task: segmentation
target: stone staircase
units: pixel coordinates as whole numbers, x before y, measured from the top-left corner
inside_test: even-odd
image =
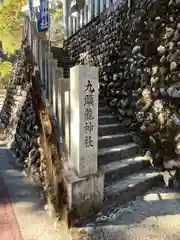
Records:
[[[105,102],[101,101],[99,103],[99,133],[98,144],[99,148],[98,159],[99,170],[105,173],[105,184],[104,193],[105,197],[104,201],[105,205],[122,204],[142,194],[151,188],[152,186],[157,185],[162,181],[162,176],[159,172],[152,168],[150,161],[150,157],[142,155],[141,147],[132,141],[132,136],[130,132],[120,123],[117,117],[111,114],[105,106]]]
[[[4,102],[6,91],[2,89],[0,89],[0,112],[1,110]]]

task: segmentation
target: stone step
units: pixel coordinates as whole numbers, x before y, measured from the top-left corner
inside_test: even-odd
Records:
[[[112,147],[108,147],[100,149],[99,148],[98,157],[98,164],[99,166],[107,164],[112,161],[117,161],[121,159],[128,158],[130,158],[134,156],[139,153],[140,149],[140,148],[137,144],[133,143],[129,143],[121,145],[116,145]]]
[[[124,144],[131,141],[131,135],[128,133],[123,133],[125,134],[121,133],[123,134],[110,135],[100,136],[98,139],[98,147],[100,148],[109,147],[119,144]]]
[[[105,106],[105,101],[103,100],[99,100],[99,108],[104,108]]]
[[[99,107],[98,110],[98,116],[107,115],[109,114],[109,112],[107,108],[108,107]]]
[[[101,125],[110,124],[119,123],[118,118],[117,116],[111,115],[101,115],[103,116],[99,116],[98,119],[98,124]]]
[[[6,91],[4,90],[0,90],[0,95],[5,95],[6,93]]]
[[[3,106],[3,102],[0,102],[0,106],[2,107]]]
[[[118,133],[127,133],[127,130],[123,124],[119,123],[114,123],[116,124],[99,125],[98,128],[98,134],[99,136],[112,135]]]
[[[122,160],[111,162],[105,165],[103,165],[99,167],[99,171],[104,172],[105,176],[105,184],[106,186],[109,182],[116,181],[121,178],[126,177],[124,176],[132,174],[135,172],[140,170],[141,169],[146,168],[150,166],[150,158],[145,156],[138,156],[131,158],[127,158]]]
[[[155,185],[157,185],[157,183],[162,181],[162,175],[158,172],[157,172],[150,170],[142,170],[140,171],[122,179],[116,182],[114,182],[110,185],[106,186],[104,190],[105,198],[104,204],[122,204],[126,202],[127,201],[133,200],[135,197],[139,196],[144,193],[150,188]]]

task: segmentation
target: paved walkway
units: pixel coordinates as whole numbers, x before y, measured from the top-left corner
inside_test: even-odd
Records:
[[[54,220],[47,216],[44,209],[44,204],[40,195],[35,186],[27,180],[23,174],[18,170],[14,168],[12,164],[13,160],[9,151],[1,142],[0,145],[0,240],[66,240],[71,240],[67,229],[65,223],[61,222],[60,229],[55,230],[53,226]]]
[[[100,222],[96,221],[93,226],[82,229],[74,229],[72,235],[74,240],[180,240],[180,192],[179,190],[163,188],[155,188],[146,193],[144,197],[140,198],[130,203],[125,206],[119,206],[119,208],[113,210],[114,214],[116,211],[116,215],[114,218],[112,213],[105,216],[113,219],[108,221]]]
[[[110,221],[106,221],[99,225],[97,220],[95,226],[90,227],[84,228],[80,235],[78,230],[75,230],[73,237],[74,240],[172,240],[180,240],[180,192],[162,188],[149,191],[142,199],[138,199],[125,207],[120,206],[116,211],[116,217]],[[22,173],[14,168],[12,164],[13,160],[10,154],[5,146],[0,145],[0,240],[69,240],[71,239],[65,225],[62,223],[60,231],[53,228],[53,220],[48,217],[43,208],[44,204],[41,200],[40,195],[36,188],[30,183],[26,179]],[[83,233],[85,229],[88,233],[88,235]]]

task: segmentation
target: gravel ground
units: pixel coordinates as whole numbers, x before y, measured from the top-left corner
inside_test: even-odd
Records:
[[[180,192],[171,189],[163,188],[158,188],[150,190],[143,198],[138,198],[134,201],[125,206],[118,207],[108,214],[99,216],[93,224],[89,224],[86,228],[80,229],[72,229],[73,239],[94,240],[106,240],[104,239],[113,240],[167,240],[171,239],[175,240],[180,240]]]

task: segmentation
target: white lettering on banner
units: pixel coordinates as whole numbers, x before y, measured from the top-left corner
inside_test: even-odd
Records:
[[[49,25],[49,17],[48,4],[48,0],[40,0],[39,15],[39,29],[40,27],[39,31],[47,30]]]

